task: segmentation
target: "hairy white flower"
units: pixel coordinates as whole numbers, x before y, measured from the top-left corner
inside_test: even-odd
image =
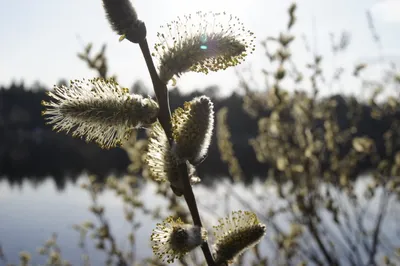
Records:
[[[146,160],[146,163],[149,169],[149,173],[152,178],[157,181],[167,181],[171,177],[177,176],[177,164],[175,160],[170,151],[170,146],[166,135],[161,125],[157,122],[152,127],[150,136],[148,140],[148,148]]]
[[[186,254],[202,244],[203,242],[207,241],[207,231],[203,228],[183,223],[180,218],[175,220],[171,215],[161,223],[158,223],[151,236],[152,246],[154,254],[167,263],[172,263],[176,259],[180,259]]]
[[[168,141],[167,137],[159,122],[156,122],[152,128],[151,134],[148,140],[148,147],[146,159],[146,163],[148,167],[149,173],[151,178],[157,181],[169,181],[171,186],[173,189],[175,194],[179,196],[182,195],[183,185],[180,179],[179,171],[178,167],[179,162],[175,155],[171,152],[171,148]],[[196,174],[194,166],[188,163],[186,163],[188,170],[190,181],[192,184],[200,182],[200,178]]]
[[[71,81],[70,87],[62,86],[55,86],[53,91],[47,92],[52,101],[42,101],[42,105],[47,108],[41,114],[46,116],[47,123],[53,125],[53,130],[59,131],[72,132],[72,135],[78,137],[85,137],[86,141],[93,141],[99,144],[103,148],[110,148],[121,144],[122,140],[130,136],[132,129],[144,126],[148,126],[155,122],[157,118],[159,108],[157,103],[150,98],[145,98],[140,95],[130,95],[127,88],[122,88],[113,80],[94,79],[90,80],[79,80]]]
[[[265,234],[266,230],[266,226],[260,223],[255,213],[248,211],[234,211],[232,214],[224,219],[219,219],[219,225],[214,227],[215,230],[214,235],[216,239],[216,243],[214,246],[214,257],[217,265],[228,264],[234,261],[237,256],[241,255],[244,251],[257,244]]]
[[[160,41],[154,45],[155,53],[152,54],[160,60],[159,72],[161,80],[166,83],[175,76],[179,77],[182,73],[190,71],[206,73],[210,71],[216,71],[240,64],[244,60],[248,53],[252,53],[254,49],[254,36],[252,32],[246,29],[237,17],[225,13],[203,12],[198,12],[193,15],[188,15],[168,23],[165,29],[162,25],[162,31],[157,34]]]
[[[211,140],[214,122],[214,117],[213,104],[209,98],[205,96],[195,98],[189,102],[185,102],[184,108],[177,108],[174,112],[172,118],[172,123],[173,137],[176,144],[173,150],[179,160],[189,160],[190,163],[195,164],[199,163],[206,156]]]

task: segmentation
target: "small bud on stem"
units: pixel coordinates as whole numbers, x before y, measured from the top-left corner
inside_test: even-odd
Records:
[[[103,0],[103,5],[112,28],[116,32],[121,35],[120,41],[126,38],[130,41],[134,43],[138,43],[142,40],[146,38],[146,29],[145,25],[143,21],[138,20],[137,14],[130,1],[128,0]]]
[[[180,259],[186,254],[202,244],[203,242],[207,241],[207,231],[203,228],[183,223],[179,217],[177,220],[170,216],[161,223],[157,224],[157,228],[153,230],[151,237],[153,253],[161,259],[171,263],[176,259]]]

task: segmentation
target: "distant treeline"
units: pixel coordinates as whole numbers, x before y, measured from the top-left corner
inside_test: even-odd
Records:
[[[8,88],[0,86],[0,178],[8,179],[10,183],[20,183],[25,177],[38,182],[49,176],[53,176],[59,188],[64,186],[66,178],[74,180],[83,171],[103,176],[113,173],[120,174],[124,173],[129,163],[128,158],[124,150],[117,148],[109,150],[102,150],[97,145],[73,138],[63,133],[52,132],[50,125],[46,125],[41,113],[43,109],[41,101],[47,99],[44,88],[32,90],[22,85],[11,84]],[[247,141],[257,135],[257,121],[249,116],[243,109],[243,97],[235,93],[225,98],[215,97],[212,87],[204,91],[213,99],[216,113],[221,107],[229,107],[228,122],[231,131],[235,152],[246,176],[250,178],[254,176],[265,176],[267,172],[266,166],[257,162],[254,151]],[[390,125],[393,118],[373,119],[368,105],[357,101],[362,110],[362,118],[357,125],[358,135],[373,138],[378,147],[383,146],[382,134]],[[214,133],[214,137],[208,157],[198,170],[202,177],[206,179],[218,176],[228,176],[227,166],[221,161]],[[349,118],[347,110],[348,99],[340,95],[336,95],[321,101],[335,99],[337,103],[336,114],[341,125],[345,126]],[[172,109],[181,106],[183,102],[205,93],[197,91],[184,95],[177,89],[170,91],[170,103]],[[361,170],[368,168],[368,165],[360,165]],[[140,132],[139,137],[144,137],[144,132]],[[395,119],[400,119],[399,113]]]
[[[37,87],[33,90],[22,85],[13,83],[8,87],[0,87],[0,178],[7,179],[12,183],[20,183],[25,177],[39,182],[49,176],[54,177],[58,186],[63,187],[66,178],[74,180],[83,171],[101,176],[105,176],[111,173],[123,174],[130,163],[125,151],[119,148],[108,150],[103,150],[93,143],[87,143],[80,139],[73,138],[63,133],[57,133],[51,130],[51,126],[45,124],[45,120],[41,115],[42,108],[41,101],[48,99],[45,89]],[[234,94],[227,98],[221,99],[213,98],[216,111],[224,106],[228,106],[230,110],[229,121],[233,132],[235,145],[239,156],[245,163],[244,167],[251,173],[262,170],[256,161],[253,150],[247,143],[248,139],[256,135],[257,123],[242,111],[242,97]],[[228,175],[227,167],[220,161],[216,140],[214,140],[208,157],[198,170],[204,176]],[[184,101],[188,101],[194,97],[200,95],[200,92],[195,92],[189,95],[183,95],[176,89],[171,91],[170,103],[172,110],[182,105]],[[140,130],[139,138],[145,136],[144,130]]]

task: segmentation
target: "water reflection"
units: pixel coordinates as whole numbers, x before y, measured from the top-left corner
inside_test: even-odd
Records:
[[[37,247],[45,242],[53,232],[58,234],[58,243],[62,249],[62,256],[74,265],[82,265],[81,255],[83,251],[78,247],[79,235],[72,229],[73,225],[86,220],[94,220],[92,215],[87,209],[91,204],[90,196],[78,184],[87,180],[87,176],[81,176],[77,182],[67,182],[63,190],[59,191],[53,179],[49,178],[44,180],[39,186],[24,180],[20,187],[11,186],[5,181],[0,181],[0,243],[9,262],[17,262],[19,252],[23,250],[31,252],[33,256],[32,265],[43,263],[45,259],[36,253]],[[219,181],[213,187],[195,186],[194,190],[205,225],[209,228],[216,223],[219,218],[224,216],[233,210],[244,209],[251,209],[260,214],[260,218],[271,209],[276,209],[284,205],[284,201],[277,198],[276,189],[272,186],[266,187],[259,181],[255,180],[250,186],[239,184],[233,186],[225,181]],[[124,248],[129,249],[129,244],[126,238],[126,234],[129,230],[129,225],[124,218],[122,201],[109,191],[103,191],[99,203],[105,206],[105,215],[110,223],[112,231],[117,239],[117,244]],[[136,252],[138,261],[152,255],[149,238],[152,230],[158,221],[138,211],[136,219],[141,222],[141,227],[136,236],[137,241]],[[388,212],[395,215],[388,215],[382,227],[385,235],[390,238],[396,245],[400,245],[400,237],[396,234],[399,229],[398,225],[400,209],[398,202],[392,201]],[[166,203],[164,199],[156,195],[154,184],[145,184],[141,190],[140,197],[149,208],[161,207],[161,210],[166,210]],[[104,265],[105,255],[94,248],[93,243],[87,243],[92,265]],[[378,191],[375,199],[369,203],[369,217],[365,226],[369,227],[368,222],[373,223],[380,206],[378,200],[380,191]],[[274,246],[268,239],[273,239],[272,231],[268,228],[268,238],[261,244],[264,254],[273,254]],[[366,185],[369,179],[364,178],[359,180],[356,185],[359,194]],[[288,216],[283,215],[278,217],[278,223],[284,227],[289,227]],[[331,220],[330,213],[325,213],[323,218],[328,224]],[[347,200],[343,194],[341,201],[345,202]],[[244,256],[253,256],[250,252]],[[340,239],[332,239],[340,243]],[[266,197],[267,200],[259,200]]]
[[[52,179],[46,179],[38,188],[25,180],[20,187],[11,187],[5,181],[0,182],[0,242],[9,261],[18,262],[18,253],[23,250],[35,253],[38,246],[44,243],[50,236],[54,232],[58,234],[58,243],[61,247],[63,257],[68,258],[73,265],[81,265],[80,256],[82,252],[78,246],[79,235],[72,229],[73,225],[86,220],[93,220],[93,215],[87,210],[91,203],[89,195],[76,184],[68,182],[63,190],[60,192]],[[104,190],[99,202],[105,206],[105,213],[110,222],[113,232],[122,239],[124,232],[128,231],[128,225],[123,217],[123,203],[112,193]],[[140,240],[137,248],[138,260],[152,255],[149,240],[150,232],[157,221],[153,221],[147,216],[138,212],[138,218],[143,224],[136,237]],[[141,197],[146,201],[159,205],[163,204],[162,199],[154,195],[154,187],[150,184],[143,188]],[[93,245],[89,245],[89,252],[93,265],[103,265],[105,256],[94,249]],[[33,265],[44,261],[38,256],[33,254]],[[128,243],[121,241],[116,242],[120,245],[128,247]],[[87,177],[81,177],[79,183]]]

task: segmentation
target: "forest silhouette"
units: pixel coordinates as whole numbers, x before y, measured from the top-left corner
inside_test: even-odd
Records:
[[[47,99],[46,88],[36,84],[34,88],[13,82],[8,87],[0,86],[0,173],[1,179],[6,179],[12,185],[22,184],[23,180],[27,179],[36,184],[49,177],[54,178],[57,188],[63,190],[67,180],[75,182],[83,171],[103,178],[111,174],[121,175],[125,173],[130,161],[125,151],[119,148],[108,150],[103,150],[96,145],[61,133],[54,132],[41,115],[42,108],[41,101]],[[227,121],[232,135],[231,139],[235,151],[244,173],[245,181],[250,182],[256,176],[265,176],[270,166],[258,163],[253,149],[249,144],[250,139],[256,137],[258,128],[257,119],[252,118],[243,108],[244,97],[234,92],[230,96],[222,98],[217,96],[218,87],[209,87],[202,90],[197,90],[189,94],[182,94],[178,88],[174,88],[170,93],[171,108],[174,109],[194,97],[205,93],[213,99],[216,113],[223,107],[227,107],[229,111]],[[390,117],[374,118],[369,105],[354,98],[340,95],[334,95],[318,100],[322,103],[334,100],[337,104],[335,111],[341,131],[349,127],[349,119],[347,115],[350,105],[357,105],[358,109],[362,111],[361,118],[358,122],[356,136],[367,136],[374,140],[380,156],[385,157],[383,133],[388,129],[394,119],[400,119],[399,111]],[[198,172],[203,176],[206,183],[219,177],[229,176],[228,168],[222,161],[214,135],[207,160],[199,167]],[[373,163],[367,158],[358,163],[354,171],[355,176],[362,172],[374,167]],[[139,81],[132,86],[131,91],[146,90]],[[352,146],[352,142],[341,146],[341,154],[345,154]],[[139,138],[145,138],[145,130],[139,130]],[[324,121],[315,121],[316,127],[322,127]],[[270,115],[271,110],[264,110],[264,116]]]

